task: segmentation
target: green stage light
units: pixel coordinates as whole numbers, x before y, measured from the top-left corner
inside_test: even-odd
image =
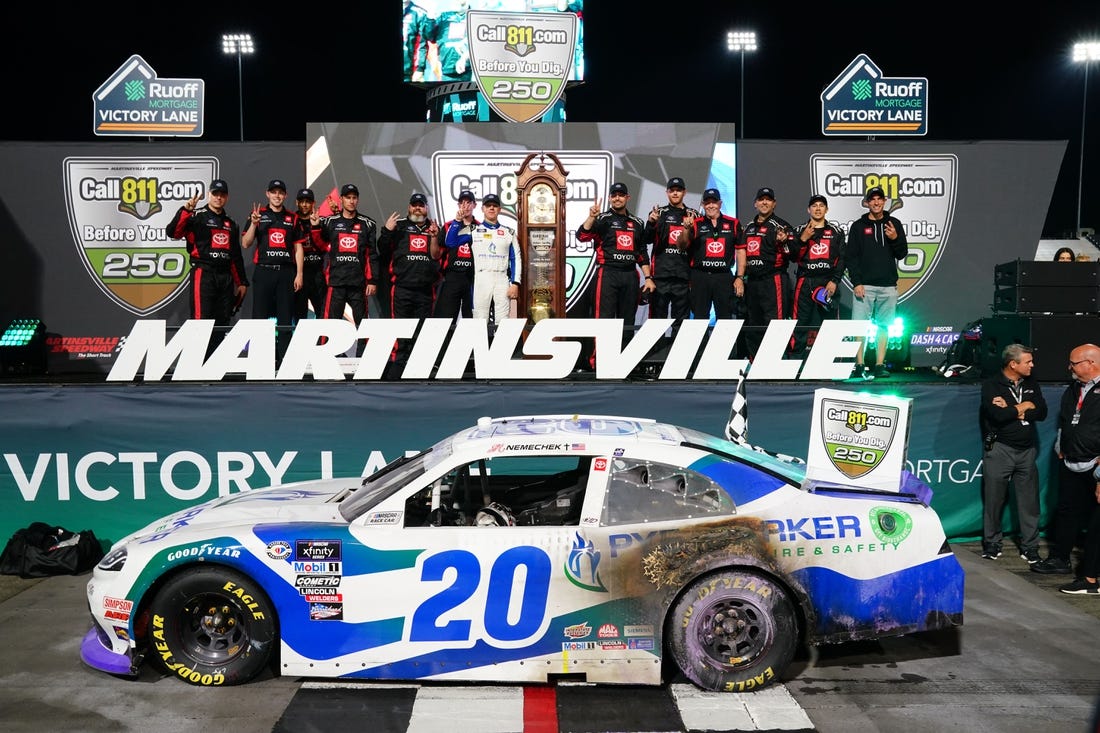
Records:
[[[46,373],[45,324],[39,319],[29,318],[13,319],[0,336],[0,375],[37,375]]]

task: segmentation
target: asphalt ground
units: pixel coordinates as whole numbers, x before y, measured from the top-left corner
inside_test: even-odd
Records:
[[[780,730],[849,733],[963,731],[970,733],[1094,733],[1100,686],[1100,598],[1061,594],[1057,588],[1071,577],[1038,575],[1014,552],[992,562],[980,558],[980,542],[953,545],[967,574],[964,626],[957,630],[824,647],[799,656],[784,684],[750,695],[697,696],[681,679],[660,688],[350,684],[268,676],[242,687],[214,689],[195,688],[147,669],[136,679],[117,678],[88,668],[79,659],[79,642],[89,627],[84,590],[90,574],[30,580],[0,575],[0,729],[6,733],[108,733],[206,732],[216,728],[242,733],[306,733],[331,730],[415,733],[518,731],[597,733],[608,731]],[[548,709],[546,695],[556,715],[553,726],[524,717],[532,709]]]

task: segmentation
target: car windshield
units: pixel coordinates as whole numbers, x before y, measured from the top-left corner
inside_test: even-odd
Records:
[[[723,454],[746,460],[758,466],[771,471],[796,485],[800,485],[805,477],[805,464],[791,462],[762,451],[755,450],[751,447],[742,445],[702,432],[686,428],[680,428],[686,441],[704,448]]]
[[[405,486],[412,480],[428,471],[452,454],[452,438],[448,437],[430,448],[411,457],[403,456],[396,459],[366,478],[362,487],[358,489],[340,505],[340,513],[349,523],[366,511]]]

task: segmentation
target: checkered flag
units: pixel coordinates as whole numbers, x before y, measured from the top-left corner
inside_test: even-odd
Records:
[[[732,400],[730,413],[725,433],[729,441],[748,446],[747,435],[747,421],[748,413],[745,387],[746,371],[740,370],[738,377],[738,383]]]

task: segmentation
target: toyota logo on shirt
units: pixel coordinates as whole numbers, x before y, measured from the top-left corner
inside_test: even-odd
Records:
[[[747,242],[747,254],[751,256],[760,256],[760,251],[761,239],[758,237],[750,237]]]
[[[417,234],[415,235],[410,235],[409,240],[409,248],[411,252],[428,252],[428,242],[427,237],[421,234]]]
[[[719,257],[725,257],[725,242],[721,239],[714,239],[706,241],[706,251],[708,256]]]
[[[349,234],[344,234],[339,237],[338,246],[340,252],[354,252],[357,250],[358,240],[357,236]]]
[[[634,250],[634,239],[633,232],[619,232],[616,236],[616,248],[620,250]]]
[[[269,238],[268,236],[269,245],[273,247],[285,248],[286,242],[285,231],[280,229],[276,229],[269,232]]]
[[[825,242],[815,242],[810,246],[808,251],[810,257],[815,259],[827,257],[829,252],[829,244]]]
[[[211,247],[215,249],[229,249],[230,239],[228,231],[224,230],[216,230],[211,233]]]

